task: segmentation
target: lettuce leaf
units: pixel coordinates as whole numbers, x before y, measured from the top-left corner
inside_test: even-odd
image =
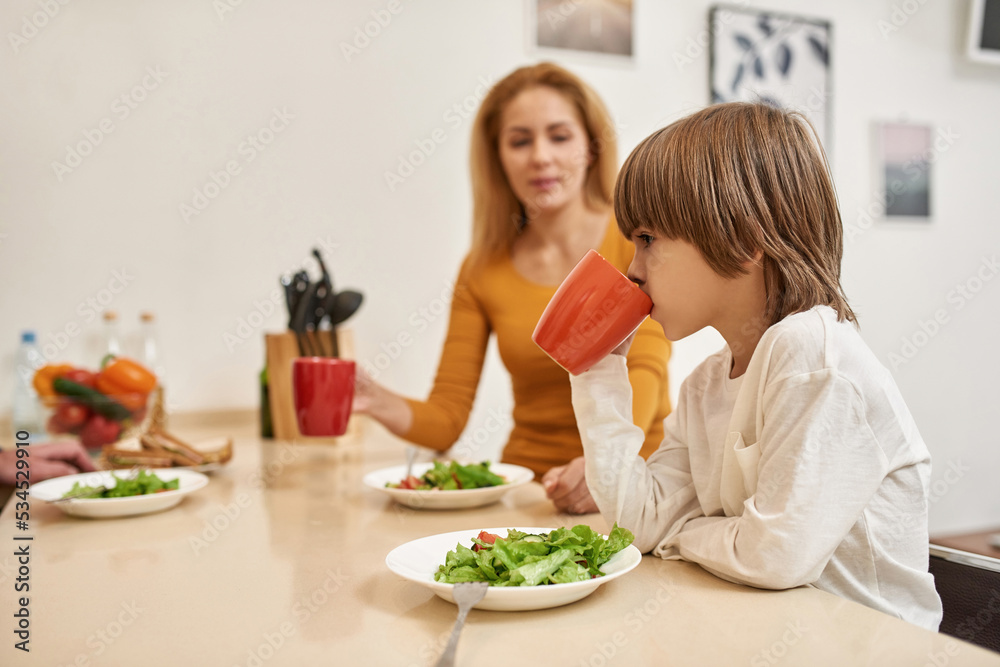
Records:
[[[434,575],[435,580],[444,583],[458,583],[468,581],[486,581],[495,586],[536,586],[581,581],[603,575],[599,568],[614,555],[632,543],[634,537],[631,532],[615,524],[607,539],[586,525],[555,529],[547,534],[531,535],[510,528],[506,537],[498,537],[493,544],[473,538],[474,550],[460,544],[446,555],[445,561]]]

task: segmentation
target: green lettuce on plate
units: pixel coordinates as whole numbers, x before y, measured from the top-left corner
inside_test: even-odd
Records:
[[[499,486],[506,483],[506,479],[494,473],[489,469],[490,463],[486,461],[481,463],[463,465],[453,461],[447,464],[435,460],[432,468],[428,469],[420,478],[412,476],[397,483],[386,483],[386,487],[413,490],[428,490],[432,489],[449,490],[460,490]]]
[[[455,550],[448,552],[445,561],[434,575],[436,581],[444,583],[457,583],[473,581],[486,581],[492,586],[534,586],[582,581],[603,575],[599,568],[614,555],[632,543],[634,537],[631,532],[615,525],[607,538],[585,525],[557,529],[541,534],[530,534],[509,528],[506,538],[483,531],[474,539],[471,548],[458,544]]]
[[[136,478],[121,478],[111,473],[116,485],[112,487],[95,487],[82,485],[77,480],[69,491],[62,496],[85,499],[98,498],[113,498],[143,495],[179,489],[179,479],[164,481],[155,474],[144,470],[139,470]]]

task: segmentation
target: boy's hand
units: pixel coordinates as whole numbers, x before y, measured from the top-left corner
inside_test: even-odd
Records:
[[[616,354],[622,356],[626,356],[634,339],[636,331],[628,336],[619,346],[612,350],[611,354]]]
[[[542,483],[547,495],[559,511],[575,514],[593,513],[599,510],[587,486],[585,478],[585,461],[583,456],[571,460],[568,464],[550,469],[542,478]]]

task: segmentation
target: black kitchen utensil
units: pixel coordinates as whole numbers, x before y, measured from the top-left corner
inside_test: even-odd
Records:
[[[295,330],[295,328],[292,323],[302,302],[302,298],[311,283],[307,272],[301,270],[292,276],[292,297],[289,324],[289,328]]]
[[[295,289],[293,277],[287,274],[281,276],[279,281],[284,291],[288,316],[289,327],[294,314],[298,295]]]
[[[305,325],[307,336],[318,356],[335,356],[324,343],[323,338],[319,332],[320,324],[326,313],[324,305],[329,295],[326,285],[322,281],[315,284],[316,288],[310,298],[310,302],[307,308],[307,315]]]
[[[329,312],[330,318],[331,326],[335,327],[346,320],[356,312],[360,306],[363,300],[363,295],[357,291],[349,290],[345,290],[337,293],[333,307]]]
[[[289,327],[296,335],[299,343],[300,353],[310,356],[317,356],[306,335],[307,329],[307,322],[311,322],[310,315],[310,306],[315,307],[313,303],[317,286],[315,283],[309,283],[304,292],[299,299],[296,305],[295,312],[290,322]]]
[[[313,248],[312,253],[319,265],[321,271],[321,275],[315,297],[316,301],[314,307],[311,308],[311,323],[314,328],[318,329],[319,325],[322,320],[324,315],[323,311],[329,295],[334,292],[333,288],[332,277],[327,268],[318,248]]]
[[[330,315],[335,307],[337,294],[331,290],[326,296],[321,307],[322,313],[316,326],[318,330],[323,326],[324,322],[329,326],[331,322]],[[330,354],[333,357],[339,357],[339,347],[335,328],[331,325],[329,330],[323,331],[323,335],[328,336],[331,349]]]

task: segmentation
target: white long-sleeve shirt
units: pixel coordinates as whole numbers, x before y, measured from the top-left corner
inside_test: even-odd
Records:
[[[573,403],[585,450],[587,484],[605,518],[633,531],[638,549],[663,557],[690,560],[726,580],[772,590],[810,585],[936,631],[942,617],[941,604],[928,568],[927,498],[930,473],[930,456],[893,380],[850,323],[838,322],[834,310],[824,306],[789,316],[767,330],[756,347],[745,375],[729,379],[732,358],[728,347],[704,361],[683,383],[676,411],[665,420],[665,441],[645,462],[638,455],[644,433],[631,423],[630,389],[624,357],[611,354],[587,372],[572,378]]]

